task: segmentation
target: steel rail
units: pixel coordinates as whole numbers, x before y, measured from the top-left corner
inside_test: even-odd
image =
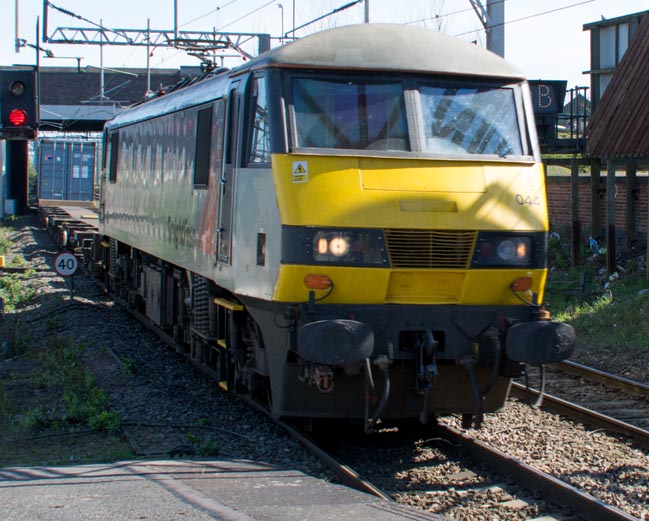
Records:
[[[551,395],[544,393],[542,408],[553,413],[560,414],[583,423],[591,425],[595,427],[617,432],[630,438],[639,445],[646,449],[649,449],[649,431],[637,427],[611,417]],[[524,386],[514,382],[511,388],[511,395],[523,400],[531,396],[535,398],[540,394],[536,389],[528,389]]]
[[[268,417],[277,425],[285,430],[289,435],[297,440],[304,445],[307,449],[324,463],[329,469],[333,471],[343,484],[349,487],[378,497],[386,501],[395,502],[392,497],[362,477],[350,467],[342,463],[322,449],[312,440],[302,432],[290,425],[274,417],[269,410],[258,402],[246,397],[243,397],[249,405]]]
[[[547,366],[576,376],[580,376],[606,385],[608,387],[619,389],[634,395],[640,396],[649,399],[649,386],[620,376],[615,375],[571,361],[565,361]]]
[[[439,426],[441,436],[471,453],[475,460],[486,463],[499,473],[512,477],[521,485],[532,491],[538,491],[545,495],[548,500],[571,509],[573,513],[587,521],[639,521],[635,517],[607,504],[591,496],[552,476],[534,468],[460,431],[448,426]]]
[[[317,445],[313,440],[297,429],[273,416],[269,410],[260,403],[245,395],[238,395],[253,408],[270,419],[273,423],[282,428],[292,437],[297,440],[329,468],[338,478],[343,485],[375,496],[389,502],[395,502],[392,497],[362,477],[350,467],[340,462]],[[126,302],[112,295],[113,299],[124,309],[151,331],[157,334],[160,339],[172,348],[176,348],[177,344],[173,339],[152,325],[150,321],[134,310],[129,309]],[[191,363],[209,377],[217,380],[216,372],[205,366],[197,363],[189,357],[184,355]]]
[[[0,268],[0,277],[2,273],[12,274],[13,273],[18,273],[22,274],[28,272],[32,272],[41,273],[46,272],[53,271],[52,268],[39,268],[16,266],[4,266]]]

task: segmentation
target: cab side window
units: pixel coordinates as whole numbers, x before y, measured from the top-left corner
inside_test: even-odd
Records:
[[[252,113],[250,117],[248,163],[257,164],[269,164],[271,159],[270,148],[270,122],[268,110],[268,100],[266,82],[264,77],[254,78],[251,93],[252,97],[251,102]]]
[[[211,135],[212,129],[212,116],[213,106],[208,107],[198,110],[196,130],[196,144],[194,170],[194,187],[207,187],[209,180],[210,146],[212,139]]]
[[[109,182],[114,183],[117,181],[117,165],[118,159],[119,137],[119,131],[116,130],[109,133],[110,152],[109,175]]]
[[[225,102],[223,97],[215,101],[212,112],[213,115],[211,125],[211,141],[212,139],[210,158],[210,176],[217,178],[221,178],[222,174],[222,168],[223,154],[222,154],[225,126]]]

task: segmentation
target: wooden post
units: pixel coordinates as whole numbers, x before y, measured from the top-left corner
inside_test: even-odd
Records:
[[[591,236],[597,240],[600,240],[603,236],[602,230],[601,215],[600,189],[601,177],[601,161],[598,157],[590,161],[591,175]]]
[[[649,259],[649,181],[648,179],[647,188],[647,204],[648,208],[647,217],[647,244],[646,259]],[[649,267],[645,266],[646,276],[648,280],[649,278]]]
[[[580,263],[580,257],[581,229],[579,215],[579,166],[577,157],[573,157],[570,162],[571,166],[571,211],[572,225],[571,248],[571,262],[572,266],[578,266]]]
[[[615,252],[615,221],[616,215],[615,208],[616,186],[616,181],[615,177],[616,171],[616,166],[614,160],[607,160],[607,233],[606,237],[607,259],[607,271],[609,275],[616,271]]]
[[[627,249],[630,249],[637,239],[637,228],[636,224],[637,208],[636,196],[637,190],[637,182],[636,177],[637,167],[633,162],[626,165],[626,201],[625,222],[627,241],[626,239]]]

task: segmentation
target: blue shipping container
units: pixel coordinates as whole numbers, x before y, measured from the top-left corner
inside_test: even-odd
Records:
[[[97,143],[90,141],[48,141],[44,140],[39,143],[38,160],[39,186],[39,198],[54,200],[92,201],[94,194],[96,156]]]

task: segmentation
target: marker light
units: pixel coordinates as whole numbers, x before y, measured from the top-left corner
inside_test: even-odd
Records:
[[[319,258],[329,258],[335,261],[343,258],[350,252],[351,246],[351,238],[349,234],[341,231],[323,231],[318,233],[313,244],[314,251]]]
[[[27,114],[24,110],[18,109],[13,109],[9,114],[8,118],[10,123],[14,126],[21,126],[25,124],[27,120]]]
[[[331,279],[325,274],[310,273],[305,276],[303,280],[305,286],[310,289],[318,290],[322,290],[329,289],[333,283]]]
[[[318,239],[317,246],[317,250],[320,255],[326,255],[328,251],[328,242],[326,238],[327,237],[321,237]]]
[[[514,279],[510,285],[511,289],[516,292],[523,292],[527,291],[532,287],[533,281],[532,277],[519,277]]]
[[[528,247],[528,243],[526,242],[520,242],[516,247],[516,254],[517,258],[525,258],[527,257]]]

